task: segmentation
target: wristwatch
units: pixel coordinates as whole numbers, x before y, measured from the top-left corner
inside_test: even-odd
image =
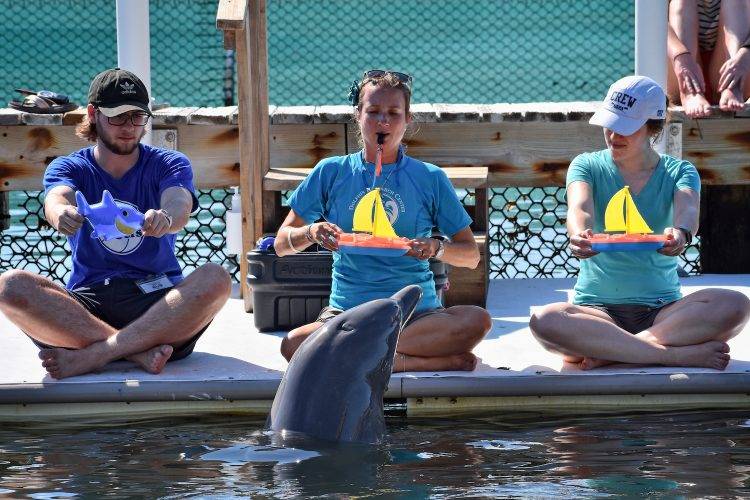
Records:
[[[438,247],[433,257],[436,259],[441,259],[445,251],[445,244],[443,240],[441,239],[437,239],[436,237],[436,239],[438,243]]]
[[[684,227],[678,227],[678,229],[682,232],[685,237],[686,242],[686,246],[689,246],[692,242],[693,236],[690,230]]]

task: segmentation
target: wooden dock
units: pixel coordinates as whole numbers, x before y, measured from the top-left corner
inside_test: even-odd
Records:
[[[476,412],[548,411],[584,413],[602,411],[664,410],[733,407],[750,407],[750,325],[730,343],[732,360],[726,370],[615,365],[585,372],[544,350],[529,333],[528,323],[532,308],[567,299],[574,283],[572,279],[537,279],[529,280],[492,280],[488,304],[494,327],[475,350],[482,363],[474,372],[413,372],[393,375],[386,394],[387,402],[405,407],[408,415],[442,414],[449,415]],[[48,419],[151,418],[160,415],[191,415],[203,413],[237,413],[266,414],[287,364],[278,351],[284,332],[259,333],[254,327],[252,314],[245,313],[242,300],[233,297],[216,318],[187,359],[168,364],[161,375],[149,375],[127,362],[110,363],[102,372],[55,381],[48,376],[37,358],[37,349],[28,338],[0,314],[0,421],[31,421]],[[727,287],[750,295],[750,275],[707,275],[682,280],[684,293],[707,287]]]

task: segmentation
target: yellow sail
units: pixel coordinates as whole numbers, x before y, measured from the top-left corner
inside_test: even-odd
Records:
[[[398,238],[394,230],[389,221],[380,196],[380,189],[374,189],[363,197],[358,203],[354,211],[353,224],[353,231],[370,233],[374,236],[383,237]]]
[[[640,214],[629,192],[626,201],[625,213],[626,227],[626,234],[645,234],[653,232],[646,222]]]
[[[627,186],[616,193],[610,200],[605,211],[605,231],[609,232],[620,231],[625,231],[626,229],[625,217],[623,207],[626,202],[625,200],[629,193]]]
[[[653,232],[638,211],[636,206],[629,192],[629,186],[625,187],[613,195],[608,204],[605,211],[605,231],[609,232],[618,231],[623,231],[627,234],[644,234]]]

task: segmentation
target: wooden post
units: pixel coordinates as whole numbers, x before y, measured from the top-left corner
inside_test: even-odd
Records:
[[[10,209],[9,192],[5,191],[0,193],[0,232],[1,232],[10,228]]]
[[[238,109],[240,164],[240,190],[242,198],[243,235],[242,240],[243,251],[240,257],[240,279],[246,312],[252,310],[251,292],[246,282],[247,266],[246,255],[263,232],[263,179],[270,167],[269,140],[267,49],[266,36],[266,0],[221,0],[217,17],[217,26],[222,29],[235,29],[234,42],[236,49],[238,76]],[[225,37],[230,45],[231,37]]]

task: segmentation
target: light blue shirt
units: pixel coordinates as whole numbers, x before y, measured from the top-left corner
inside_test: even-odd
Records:
[[[396,162],[385,165],[374,187],[380,187],[383,204],[396,234],[408,238],[429,237],[434,226],[450,237],[470,225],[471,219],[461,204],[446,174],[437,166],[411,158],[400,151]],[[440,307],[428,261],[421,261],[412,257],[384,257],[334,252],[333,263],[332,287],[329,304],[333,307],[345,310],[371,300],[388,297],[410,283],[421,285],[423,296],[417,311]],[[352,232],[354,210],[359,200],[373,187],[374,164],[364,162],[362,151],[351,155],[327,158],[321,161],[291,195],[289,202],[292,209],[309,224],[322,218],[337,225],[345,232]]]
[[[682,297],[677,272],[677,257],[666,256],[654,251],[635,251],[631,252],[605,252],[581,261],[573,303],[578,304],[644,304],[654,307],[672,302]],[[655,234],[662,234],[665,228],[673,226],[673,204],[675,191],[688,188],[700,193],[700,180],[697,170],[690,162],[677,159],[667,155],[661,155],[661,159],[648,181],[639,193],[631,193],[636,207]],[[625,186],[625,182],[613,160],[609,149],[596,152],[581,154],[573,160],[568,170],[566,184],[576,181],[586,182],[592,187],[594,206],[594,233],[604,233],[604,214],[610,198]]]

